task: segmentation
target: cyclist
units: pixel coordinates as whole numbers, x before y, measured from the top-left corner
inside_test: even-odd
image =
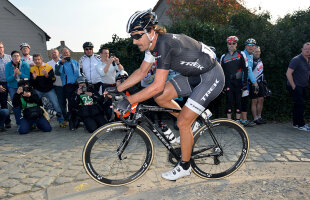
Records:
[[[190,96],[179,114],[171,113],[177,117],[177,124],[180,131],[181,139],[181,146],[182,158],[175,168],[167,172],[162,174],[162,177],[169,180],[174,180],[191,174],[190,159],[194,140],[191,128],[192,124],[199,115],[203,112],[210,102],[220,94],[223,88],[225,80],[223,70],[216,60],[216,56],[212,50],[207,46],[183,34],[176,34],[166,33],[166,30],[158,25],[157,15],[149,9],[145,11],[136,11],[129,19],[127,25],[127,31],[133,40],[133,44],[137,45],[140,51],[145,53],[145,57],[140,67],[120,85],[116,88],[107,88],[111,92],[121,92],[141,81],[147,74],[153,64],[157,65],[156,74],[153,83],[139,92],[128,97],[120,101],[116,104],[116,110],[122,113],[126,113],[130,108],[131,104],[141,102],[153,97],[158,105],[169,108],[176,108],[180,109],[180,107],[173,99],[179,97]],[[170,69],[180,73],[180,74],[165,83]]]
[[[247,73],[248,75],[246,63],[245,61],[246,57],[244,53],[237,50],[237,44],[239,40],[237,36],[229,36],[226,40],[228,49],[228,53],[222,55],[220,59],[220,63],[223,68],[225,76],[225,85],[224,90],[226,94],[227,99],[226,104],[227,118],[232,119],[232,108],[233,100],[235,100],[236,118],[237,121],[240,122],[241,112],[241,104],[242,88],[246,87],[247,81]],[[242,77],[242,75],[243,74],[246,76]]]

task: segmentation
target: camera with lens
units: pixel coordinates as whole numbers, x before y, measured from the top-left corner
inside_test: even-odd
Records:
[[[82,92],[87,92],[88,88],[85,86],[84,86],[81,88]]]
[[[32,90],[30,86],[26,85],[24,86],[23,87],[23,92],[31,92]]]
[[[63,58],[67,61],[71,61],[69,60],[72,58],[68,57]]]
[[[115,57],[115,54],[111,53],[110,54],[110,58],[113,57]],[[113,66],[116,66],[116,64],[114,60],[112,63]]]

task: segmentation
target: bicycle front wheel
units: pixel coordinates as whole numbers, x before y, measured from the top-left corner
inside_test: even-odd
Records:
[[[211,121],[212,125],[210,131],[206,125],[205,125],[198,130],[194,136],[195,140],[195,144],[194,144],[191,162],[192,167],[195,174],[203,178],[210,179],[217,179],[226,177],[237,171],[244,162],[246,158],[249,151],[249,138],[247,133],[245,129],[239,124],[232,120],[226,119],[216,119]],[[212,132],[214,137],[212,139]],[[213,141],[216,140],[217,144]]]
[[[114,122],[116,123],[111,123],[104,126],[95,131],[93,135],[88,140],[83,150],[83,156],[82,158],[84,167],[89,176],[100,184],[104,184],[112,186],[118,186],[128,184],[140,178],[148,169],[153,159],[153,143],[148,133],[140,125],[132,129],[121,122]],[[129,141],[127,145],[123,145],[125,141]],[[123,147],[123,151],[119,150]],[[127,136],[131,135],[131,137]]]

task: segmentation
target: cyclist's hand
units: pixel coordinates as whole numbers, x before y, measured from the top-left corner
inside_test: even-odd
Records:
[[[243,91],[247,90],[247,86],[246,85],[242,87],[242,91]]]
[[[115,109],[119,112],[123,114],[124,114],[130,111],[131,107],[131,105],[129,101],[126,99],[128,98],[124,98],[124,99],[117,102],[116,101]]]

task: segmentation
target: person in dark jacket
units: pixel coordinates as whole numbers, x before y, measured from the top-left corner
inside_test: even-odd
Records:
[[[74,116],[78,116],[83,123],[84,123],[85,127],[89,133],[91,133],[101,126],[107,123],[103,112],[104,96],[100,95],[96,90],[87,83],[86,78],[81,76],[77,80],[78,88],[75,94],[72,95],[71,100],[73,108],[72,115],[69,123],[75,123],[77,119],[74,119]],[[71,131],[78,127],[76,125],[70,126]]]
[[[18,88],[16,93],[14,94],[13,101],[13,106],[22,108],[23,117],[21,119],[20,128],[19,126],[18,132],[21,134],[25,134],[29,133],[31,128],[34,123],[37,127],[44,132],[50,132],[52,129],[48,120],[44,117],[43,112],[43,111],[40,106],[42,106],[42,102],[38,95],[33,91],[32,87],[30,87],[27,81],[23,80],[21,80],[18,84]]]

